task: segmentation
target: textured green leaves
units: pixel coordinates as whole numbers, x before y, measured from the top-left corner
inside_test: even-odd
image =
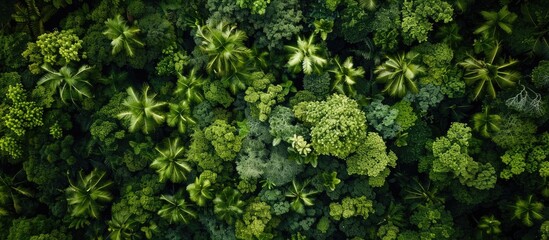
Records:
[[[413,61],[418,55],[415,53],[411,52],[405,55],[401,53],[395,57],[386,56],[388,60],[376,68],[374,72],[377,76],[376,79],[378,82],[385,83],[385,87],[383,91],[394,97],[404,97],[408,91],[413,93],[417,93],[418,89],[415,81],[414,80],[417,74],[424,72],[424,68],[419,65],[413,63]]]
[[[343,95],[336,94],[329,97],[326,101],[318,102],[302,102],[295,106],[293,110],[296,117],[311,126],[311,144],[314,150],[320,154],[336,156],[340,158],[344,158],[355,151],[357,147],[363,142],[366,136],[366,118],[363,112],[359,108],[357,102]]]
[[[67,197],[67,201],[72,217],[84,217],[89,216],[95,218],[99,218],[100,210],[103,208],[101,204],[112,201],[113,197],[108,189],[114,183],[108,180],[105,180],[106,172],[102,171],[96,169],[86,176],[82,176],[82,171],[79,172],[78,179],[76,184],[69,179],[70,186],[65,190]]]
[[[80,99],[83,97],[93,97],[90,89],[92,86],[87,77],[87,75],[92,68],[92,67],[85,65],[81,66],[77,71],[69,66],[64,66],[58,71],[56,71],[47,65],[43,65],[42,68],[44,70],[48,73],[41,78],[37,83],[37,85],[47,84],[53,88],[57,88],[61,99],[64,102],[69,99],[74,103],[76,99]]]
[[[190,165],[183,160],[184,147],[180,145],[179,139],[177,138],[173,140],[168,138],[165,148],[156,148],[158,155],[151,164],[150,167],[156,170],[159,175],[161,183],[169,179],[171,181],[175,183],[181,182],[186,180],[186,176],[191,170]]]
[[[294,72],[298,72],[302,69],[305,74],[311,74],[315,72],[319,73],[322,67],[328,63],[326,59],[320,55],[321,48],[314,43],[314,33],[307,39],[303,39],[300,37],[298,37],[297,46],[286,46],[286,48],[290,53],[289,59],[287,63],[288,67],[294,70]]]
[[[180,223],[187,224],[192,220],[190,219],[196,218],[197,214],[195,211],[190,208],[190,204],[187,203],[180,193],[175,195],[162,195],[159,199],[164,200],[164,204],[160,210],[158,211],[158,215],[163,218],[168,220],[170,223]]]
[[[121,51],[124,50],[129,57],[133,57],[135,55],[134,48],[137,47],[142,47],[146,44],[138,40],[137,35],[140,31],[140,29],[134,26],[133,27],[129,27],[124,19],[118,14],[114,19],[108,19],[105,23],[108,29],[102,33],[110,39],[111,39],[112,50],[112,54],[115,55]]]
[[[141,129],[143,133],[148,134],[152,132],[159,124],[165,121],[165,116],[161,109],[166,103],[161,102],[157,102],[154,100],[155,94],[149,95],[148,91],[150,87],[147,85],[142,88],[142,94],[140,95],[131,87],[127,88],[128,97],[124,100],[123,105],[125,106],[125,110],[117,115],[118,118],[124,120],[128,125],[130,133],[140,129]]]
[[[244,42],[247,38],[245,32],[236,29],[236,26],[231,26],[225,22],[220,22],[218,25],[210,24],[203,26],[197,26],[196,36],[200,39],[199,49],[208,56],[209,59],[206,68],[210,73],[214,73],[218,76],[227,76],[233,73],[238,72],[247,60],[251,52],[244,44]]]
[[[508,67],[515,65],[517,61],[512,59],[501,64],[496,64],[495,61],[496,56],[501,46],[497,42],[495,47],[489,54],[485,60],[478,60],[471,56],[458,64],[465,68],[465,73],[464,77],[467,84],[469,85],[476,84],[474,88],[472,97],[475,101],[484,93],[488,94],[492,99],[496,98],[495,84],[502,88],[514,86],[520,77],[519,73],[511,70],[507,70]]]

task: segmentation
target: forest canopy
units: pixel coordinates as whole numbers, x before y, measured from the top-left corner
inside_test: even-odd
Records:
[[[366,239],[399,240],[432,239],[549,239],[549,168],[549,4],[544,0],[197,0],[3,0],[0,5],[0,239],[16,240],[77,239],[195,239],[245,240]]]

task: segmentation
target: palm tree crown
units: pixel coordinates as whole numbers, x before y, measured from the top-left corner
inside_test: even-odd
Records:
[[[169,111],[167,115],[167,122],[168,126],[173,127],[177,126],[179,133],[185,133],[189,125],[195,125],[196,121],[191,115],[191,110],[189,105],[187,101],[183,101],[178,104],[174,104],[170,103],[169,106]]]
[[[197,71],[194,67],[187,77],[178,72],[178,77],[177,86],[174,94],[178,95],[182,95],[184,100],[188,102],[192,102],[199,103],[203,101],[204,97],[202,91],[202,87],[206,81],[199,76],[198,77],[196,71]]]
[[[113,46],[112,53],[114,55],[118,53],[123,49],[125,50],[126,54],[130,57],[134,57],[134,47],[142,47],[146,45],[137,39],[137,35],[140,31],[140,29],[134,26],[133,27],[129,27],[124,19],[119,15],[112,19],[108,19],[105,23],[108,28],[102,33],[112,40],[111,45]]]
[[[162,208],[158,211],[158,215],[163,218],[168,219],[170,223],[182,223],[187,224],[192,218],[196,218],[197,215],[195,211],[190,208],[190,204],[188,204],[182,196],[182,194],[178,192],[175,196],[169,195],[162,195],[161,199],[165,201],[165,203]]]
[[[59,93],[62,101],[65,102],[69,97],[74,104],[74,98],[81,98],[82,96],[89,97],[93,97],[89,88],[93,85],[86,78],[87,73],[93,68],[86,65],[81,66],[77,71],[69,66],[64,66],[58,71],[53,70],[52,68],[44,64],[41,68],[48,72],[48,73],[41,78],[37,83],[37,85],[48,84],[54,88],[58,88]]]
[[[527,226],[533,226],[533,220],[540,220],[544,218],[543,212],[544,208],[543,203],[539,202],[533,202],[533,195],[529,195],[526,199],[521,199],[517,200],[517,201],[513,207],[514,209],[513,217],[521,220]]]
[[[482,34],[486,38],[498,38],[498,29],[502,30],[508,34],[511,34],[512,30],[512,23],[518,18],[517,14],[513,13],[508,10],[507,6],[505,6],[497,12],[493,12],[481,11],[481,14],[484,18],[487,21],[473,32],[476,34]]]
[[[413,93],[417,93],[418,89],[414,79],[417,74],[424,72],[424,68],[411,62],[419,55],[410,51],[407,55],[399,54],[395,58],[387,56],[387,61],[375,69],[374,73],[378,75],[376,79],[378,81],[386,84],[383,91],[388,93],[391,96],[402,97],[409,91]]]
[[[226,76],[234,72],[237,72],[244,64],[247,61],[251,51],[243,44],[247,37],[244,32],[236,29],[236,26],[231,26],[225,22],[221,22],[215,26],[211,24],[203,26],[198,26],[196,35],[201,41],[199,48],[203,52],[210,58],[206,68],[210,72],[212,72],[219,76]]]
[[[488,138],[492,136],[500,130],[500,125],[502,121],[502,119],[499,115],[493,114],[489,114],[489,108],[487,107],[485,108],[484,108],[483,112],[474,114],[473,117],[474,129],[479,132],[482,136]]]
[[[145,86],[142,91],[142,95],[137,94],[131,86],[127,90],[128,96],[122,104],[126,107],[126,111],[122,112],[117,115],[118,118],[129,122],[129,131],[132,132],[140,128],[145,134],[152,132],[158,124],[164,122],[165,118],[164,113],[159,110],[167,103],[157,102],[154,100],[155,94],[150,95],[148,94],[149,86]]]
[[[517,63],[517,61],[512,59],[507,62],[500,64],[495,63],[496,56],[500,48],[500,44],[496,42],[496,45],[492,51],[488,55],[486,60],[478,60],[471,56],[458,64],[465,68],[466,72],[464,76],[466,83],[469,84],[477,83],[473,93],[473,99],[476,100],[485,90],[493,100],[496,96],[496,93],[494,85],[494,81],[500,88],[514,86],[520,77],[519,73],[515,71],[505,70],[507,68]]]
[[[237,190],[233,189],[227,186],[221,193],[217,195],[213,202],[214,202],[214,212],[220,219],[225,220],[228,224],[233,223],[236,218],[243,214],[243,208],[245,204],[241,199],[240,201],[241,193]]]
[[[196,178],[194,183],[190,184],[186,188],[190,195],[190,199],[194,202],[199,206],[204,206],[206,205],[206,201],[213,198],[212,187],[211,181],[201,175],[201,176]]]
[[[67,202],[70,208],[71,216],[76,217],[90,216],[97,219],[99,216],[100,209],[103,207],[99,204],[112,201],[113,198],[108,189],[113,183],[111,181],[105,180],[106,172],[100,171],[96,169],[86,176],[84,177],[81,170],[78,175],[78,181],[76,184],[69,179],[69,186],[65,191],[67,195]]]
[[[297,46],[286,46],[286,48],[290,53],[290,57],[288,63],[288,67],[292,68],[296,72],[302,69],[305,74],[311,74],[314,72],[319,72],[322,67],[327,64],[328,61],[323,57],[319,55],[321,48],[314,44],[314,33],[307,39],[303,39],[300,37],[298,37]]]
[[[160,181],[164,182],[164,181],[168,179],[175,183],[180,182],[186,180],[186,176],[191,170],[190,166],[182,159],[184,150],[184,147],[179,144],[179,137],[173,140],[169,139],[167,141],[167,148],[161,149],[157,147],[156,150],[159,154],[157,158],[153,162],[150,166],[154,169],[156,169],[160,177]]]
[[[305,191],[306,186],[307,188],[308,182],[301,184],[297,183],[294,178],[292,182],[292,186],[289,190],[286,196],[294,199],[291,204],[292,209],[298,213],[303,214],[305,213],[305,206],[313,206],[314,204],[314,199],[310,197],[318,192],[314,191]]]
[[[137,228],[139,224],[134,218],[131,213],[124,211],[125,212],[118,211],[113,213],[112,220],[108,221],[109,238],[113,240],[139,239],[139,232]]]
[[[340,63],[337,56],[334,61],[335,63],[335,67],[329,71],[335,74],[335,81],[332,88],[333,89],[337,90],[338,93],[344,94],[348,94],[348,96],[355,96],[356,92],[353,85],[356,84],[356,79],[364,76],[365,72],[363,68],[361,67],[354,68],[352,60],[352,57],[347,57],[343,63]]]

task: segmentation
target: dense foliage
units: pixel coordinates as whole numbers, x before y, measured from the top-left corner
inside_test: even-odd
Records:
[[[411,240],[423,239],[549,239],[549,145],[549,5],[546,0],[226,0],[0,0],[0,229],[0,239],[16,240],[63,239],[223,239],[355,239]]]

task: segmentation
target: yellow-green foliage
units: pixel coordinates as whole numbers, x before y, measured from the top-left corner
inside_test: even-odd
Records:
[[[82,58],[86,58],[86,54],[79,52],[82,47],[83,41],[71,30],[64,30],[60,31],[56,31],[40,35],[35,43],[29,43],[26,50],[21,55],[31,62],[29,68],[33,74],[39,74],[41,71],[40,67],[44,64],[52,66],[64,66],[72,62],[79,62]]]

